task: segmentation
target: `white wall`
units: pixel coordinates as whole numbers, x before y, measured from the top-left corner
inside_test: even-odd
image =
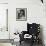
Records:
[[[0,3],[8,3],[8,0],[0,0]]]
[[[6,31],[7,25],[7,14],[8,4],[0,4],[0,39],[9,39],[9,31]]]
[[[43,29],[43,34],[45,43],[46,45],[46,35],[45,37],[46,33],[46,18],[45,11],[46,13],[45,8],[45,3],[43,5],[40,0],[9,0],[9,30],[11,33],[10,32],[11,36],[12,36],[13,32],[17,31],[16,30],[20,31],[28,29],[25,27],[27,26],[27,22],[32,23],[34,22],[39,23],[42,25]],[[27,8],[27,21],[16,21],[16,8]],[[45,2],[45,0],[43,1]],[[12,38],[12,37],[11,37],[11,38]]]

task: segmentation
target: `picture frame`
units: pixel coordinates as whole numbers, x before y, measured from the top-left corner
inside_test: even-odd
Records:
[[[16,21],[26,21],[27,19],[27,8],[16,8]]]

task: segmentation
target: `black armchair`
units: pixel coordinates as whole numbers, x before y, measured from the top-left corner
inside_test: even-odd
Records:
[[[32,36],[30,39],[30,40],[33,45],[34,42],[38,42],[39,44],[39,38],[40,28],[40,24],[33,23],[31,24],[27,23],[27,31],[22,31],[22,34],[18,35],[20,36],[20,45],[22,40],[23,42],[25,38],[24,37],[25,34],[33,35]]]

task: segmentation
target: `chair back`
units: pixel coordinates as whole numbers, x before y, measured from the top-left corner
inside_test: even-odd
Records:
[[[33,23],[31,24],[27,23],[27,27],[28,33],[32,35],[32,34],[37,35],[38,33],[39,31],[40,33],[40,24]]]

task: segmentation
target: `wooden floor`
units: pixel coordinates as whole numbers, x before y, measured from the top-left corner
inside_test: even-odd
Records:
[[[0,43],[0,46],[12,46],[12,44],[10,43]]]
[[[0,39],[0,43],[10,43],[14,41],[13,39]]]

